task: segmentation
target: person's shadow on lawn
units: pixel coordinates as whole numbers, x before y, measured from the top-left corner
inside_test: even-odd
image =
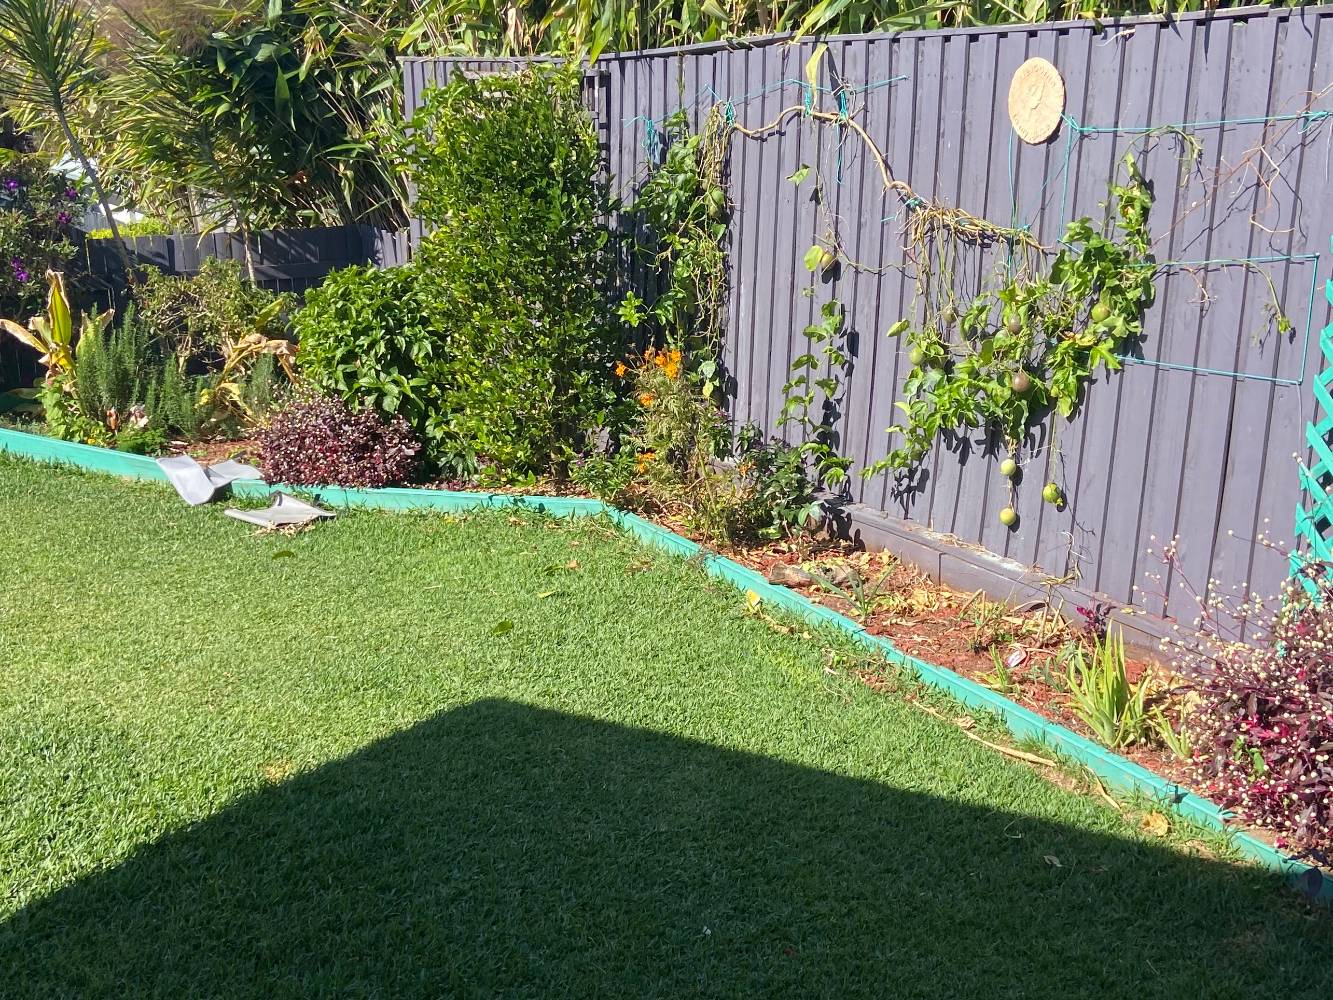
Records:
[[[1229,997],[1318,995],[1326,982],[1330,924],[1255,872],[1042,821],[500,700],[444,713],[353,755],[263,791],[31,906],[0,927],[0,997],[320,997],[324,996],[759,997]]]

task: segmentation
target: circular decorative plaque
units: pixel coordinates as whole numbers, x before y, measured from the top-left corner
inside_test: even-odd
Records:
[[[1042,58],[1032,58],[1023,63],[1014,74],[1008,94],[1008,110],[1012,125],[1019,137],[1029,144],[1042,143],[1052,136],[1059,127],[1065,99],[1065,88],[1059,72],[1053,64]]]

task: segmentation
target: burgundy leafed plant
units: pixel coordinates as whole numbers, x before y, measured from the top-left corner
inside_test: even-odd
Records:
[[[1333,858],[1333,588],[1324,565],[1315,564],[1310,569],[1311,578],[1323,580],[1318,594],[1309,596],[1295,580],[1289,583],[1280,600],[1270,606],[1251,593],[1235,603],[1208,592],[1195,595],[1201,609],[1201,640],[1183,636],[1171,642],[1176,668],[1187,681],[1192,692],[1186,726],[1193,743],[1195,776],[1215,799],[1249,823],[1274,831],[1278,848],[1325,863]],[[1232,623],[1243,619],[1257,630],[1246,644],[1235,640]],[[1180,576],[1180,564],[1173,541],[1163,552],[1164,561]]]
[[[301,485],[335,485],[347,487],[375,488],[412,482],[419,466],[420,443],[402,418],[386,421],[369,409],[355,413],[343,400],[306,391],[297,393],[271,420],[259,436],[260,466],[267,481]]]

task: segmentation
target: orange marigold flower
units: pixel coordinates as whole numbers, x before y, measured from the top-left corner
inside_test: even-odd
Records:
[[[681,351],[677,349],[673,349],[670,353],[670,360],[674,363],[679,364],[682,359]]]
[[[655,397],[652,393],[646,392],[638,395],[638,400],[641,405],[645,407],[649,407],[653,404]]]
[[[663,366],[665,374],[670,378],[674,379],[679,375],[680,367],[678,362],[671,361]]]
[[[627,370],[627,366],[622,362],[617,362],[614,369],[616,375],[620,377],[624,376]]]
[[[655,460],[656,456],[655,452],[650,450],[638,454],[636,458],[636,463],[637,471],[642,473],[647,470],[649,464]]]

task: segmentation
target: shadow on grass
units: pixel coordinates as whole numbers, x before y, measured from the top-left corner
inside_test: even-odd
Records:
[[[1253,872],[1022,815],[993,811],[678,739],[500,701],[487,701],[440,715],[339,761],[273,786],[31,906],[0,927],[0,996],[72,996],[655,996],[1228,997],[1313,995],[1324,981],[1330,924]]]

